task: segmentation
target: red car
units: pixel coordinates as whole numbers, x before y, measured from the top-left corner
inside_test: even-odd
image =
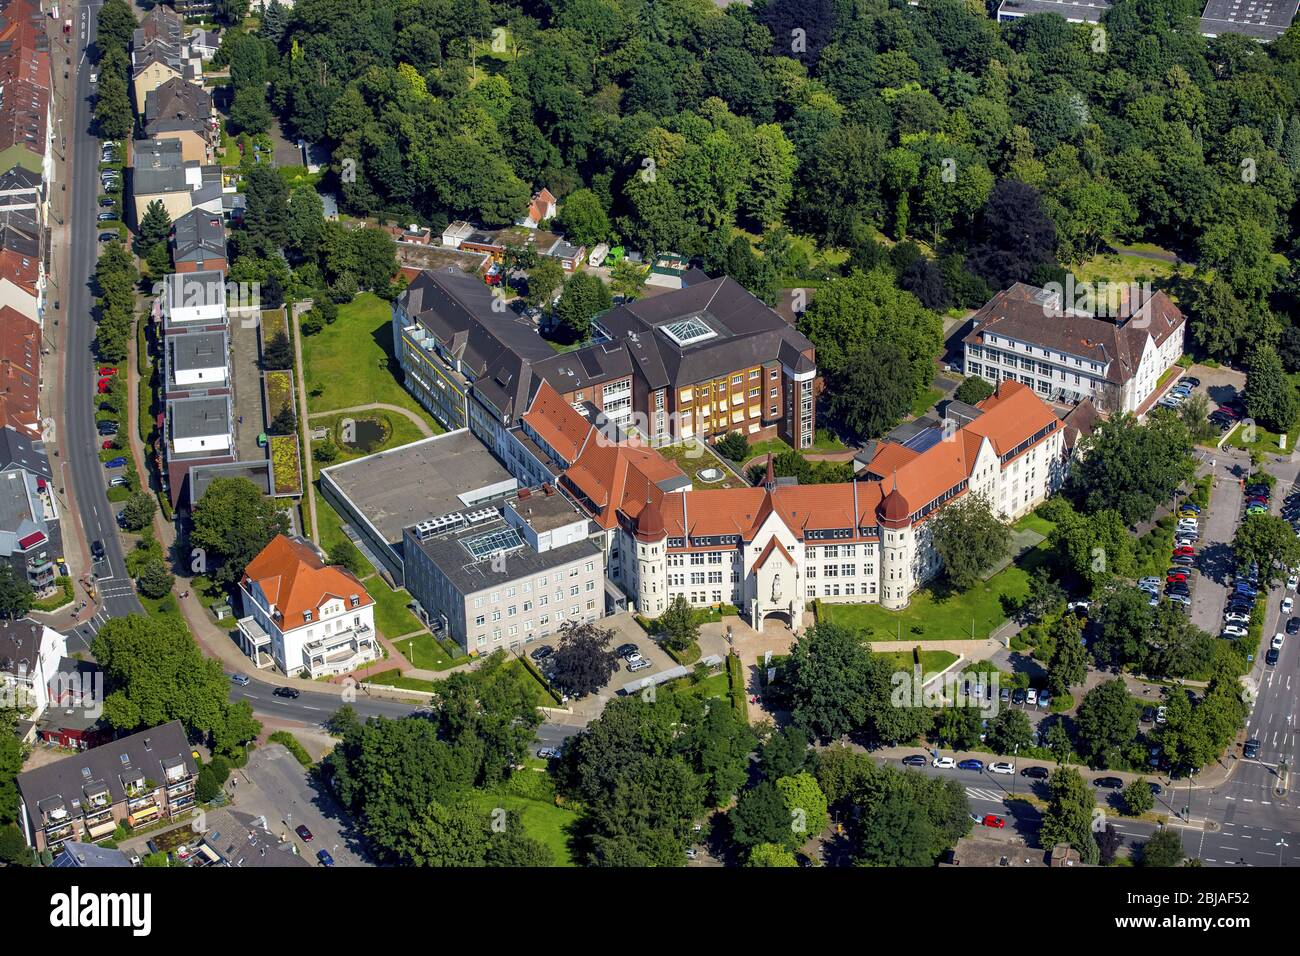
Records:
[[[98,393],[105,394],[109,392],[109,388],[111,381],[111,377],[100,378],[97,387]]]
[[[1172,574],[1167,577],[1166,581],[1171,584],[1180,582],[1185,583],[1188,577],[1184,574],[1180,574],[1174,575]]]
[[[1224,405],[1217,407],[1217,411],[1235,421],[1241,418],[1241,413],[1234,408]]]
[[[117,373],[118,369],[112,366],[103,366],[98,368],[98,374],[101,376],[110,376]]]
[[[1185,545],[1174,549],[1173,554],[1175,556],[1194,556],[1195,552],[1194,548]]]
[[[313,835],[309,829],[304,825],[300,824],[295,829],[299,837],[305,842],[309,842],[313,840]]]
[[[107,450],[113,447],[114,439],[109,438],[104,440],[101,444],[101,449]]]
[[[1005,828],[1006,824],[1004,818],[991,814],[984,817],[982,822],[984,826],[998,829]]]

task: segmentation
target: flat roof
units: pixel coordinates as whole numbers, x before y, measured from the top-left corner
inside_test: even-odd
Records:
[[[535,531],[544,533],[587,518],[560,490],[554,489],[548,494],[536,489],[521,489],[516,500],[507,505]]]
[[[1291,24],[1297,13],[1298,0],[1207,0],[1200,22],[1200,33],[1215,36],[1225,33],[1237,33],[1261,40],[1271,40],[1282,34]]]
[[[502,519],[453,533],[413,540],[461,595],[466,595],[501,583],[506,579],[517,580],[548,571],[587,557],[598,557],[602,551],[593,541],[587,538],[541,552],[535,551]],[[504,575],[493,567],[493,555],[502,552],[506,554]]]
[[[167,342],[172,351],[172,368],[176,371],[188,371],[221,367],[225,367],[227,359],[226,335],[224,331],[207,331],[169,337]]]
[[[168,402],[167,413],[172,439],[194,438],[229,434],[231,425],[229,400],[227,396],[206,396],[191,398],[176,399]]]
[[[517,482],[478,438],[465,428],[322,469],[322,473],[348,501],[354,510],[366,518],[384,540],[395,546],[400,545],[403,528],[428,519],[464,510],[480,502],[512,493],[517,487]]]

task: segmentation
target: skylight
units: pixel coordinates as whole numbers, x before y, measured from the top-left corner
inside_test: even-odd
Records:
[[[476,561],[481,561],[498,553],[516,550],[522,547],[523,543],[517,531],[513,528],[500,528],[462,541],[463,545]]]
[[[675,321],[661,326],[662,331],[679,346],[686,346],[715,337],[717,333],[712,329],[698,316],[692,316],[685,319]]]

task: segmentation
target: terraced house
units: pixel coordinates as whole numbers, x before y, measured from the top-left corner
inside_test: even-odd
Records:
[[[942,568],[930,539],[930,518],[946,504],[973,493],[985,497],[1003,520],[1014,520],[1031,510],[1060,485],[1064,475],[1063,425],[1054,412],[1023,384],[1007,381],[989,399],[970,409],[963,422],[950,420],[913,437],[906,445],[881,442],[859,481],[803,486],[771,476],[759,487],[695,490],[681,471],[648,448],[589,439],[563,479],[563,486],[603,530],[610,577],[645,616],[657,617],[678,594],[697,607],[727,603],[739,606],[757,628],[768,615],[778,614],[797,626],[809,601],[876,603],[895,609],[907,606],[913,592]]]

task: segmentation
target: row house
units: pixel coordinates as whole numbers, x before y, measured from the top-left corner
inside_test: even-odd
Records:
[[[198,767],[180,721],[173,721],[20,773],[16,779],[19,798],[19,825],[28,844],[36,850],[57,852],[69,841],[90,842],[104,839],[121,825],[136,828],[174,817],[193,808]]]

